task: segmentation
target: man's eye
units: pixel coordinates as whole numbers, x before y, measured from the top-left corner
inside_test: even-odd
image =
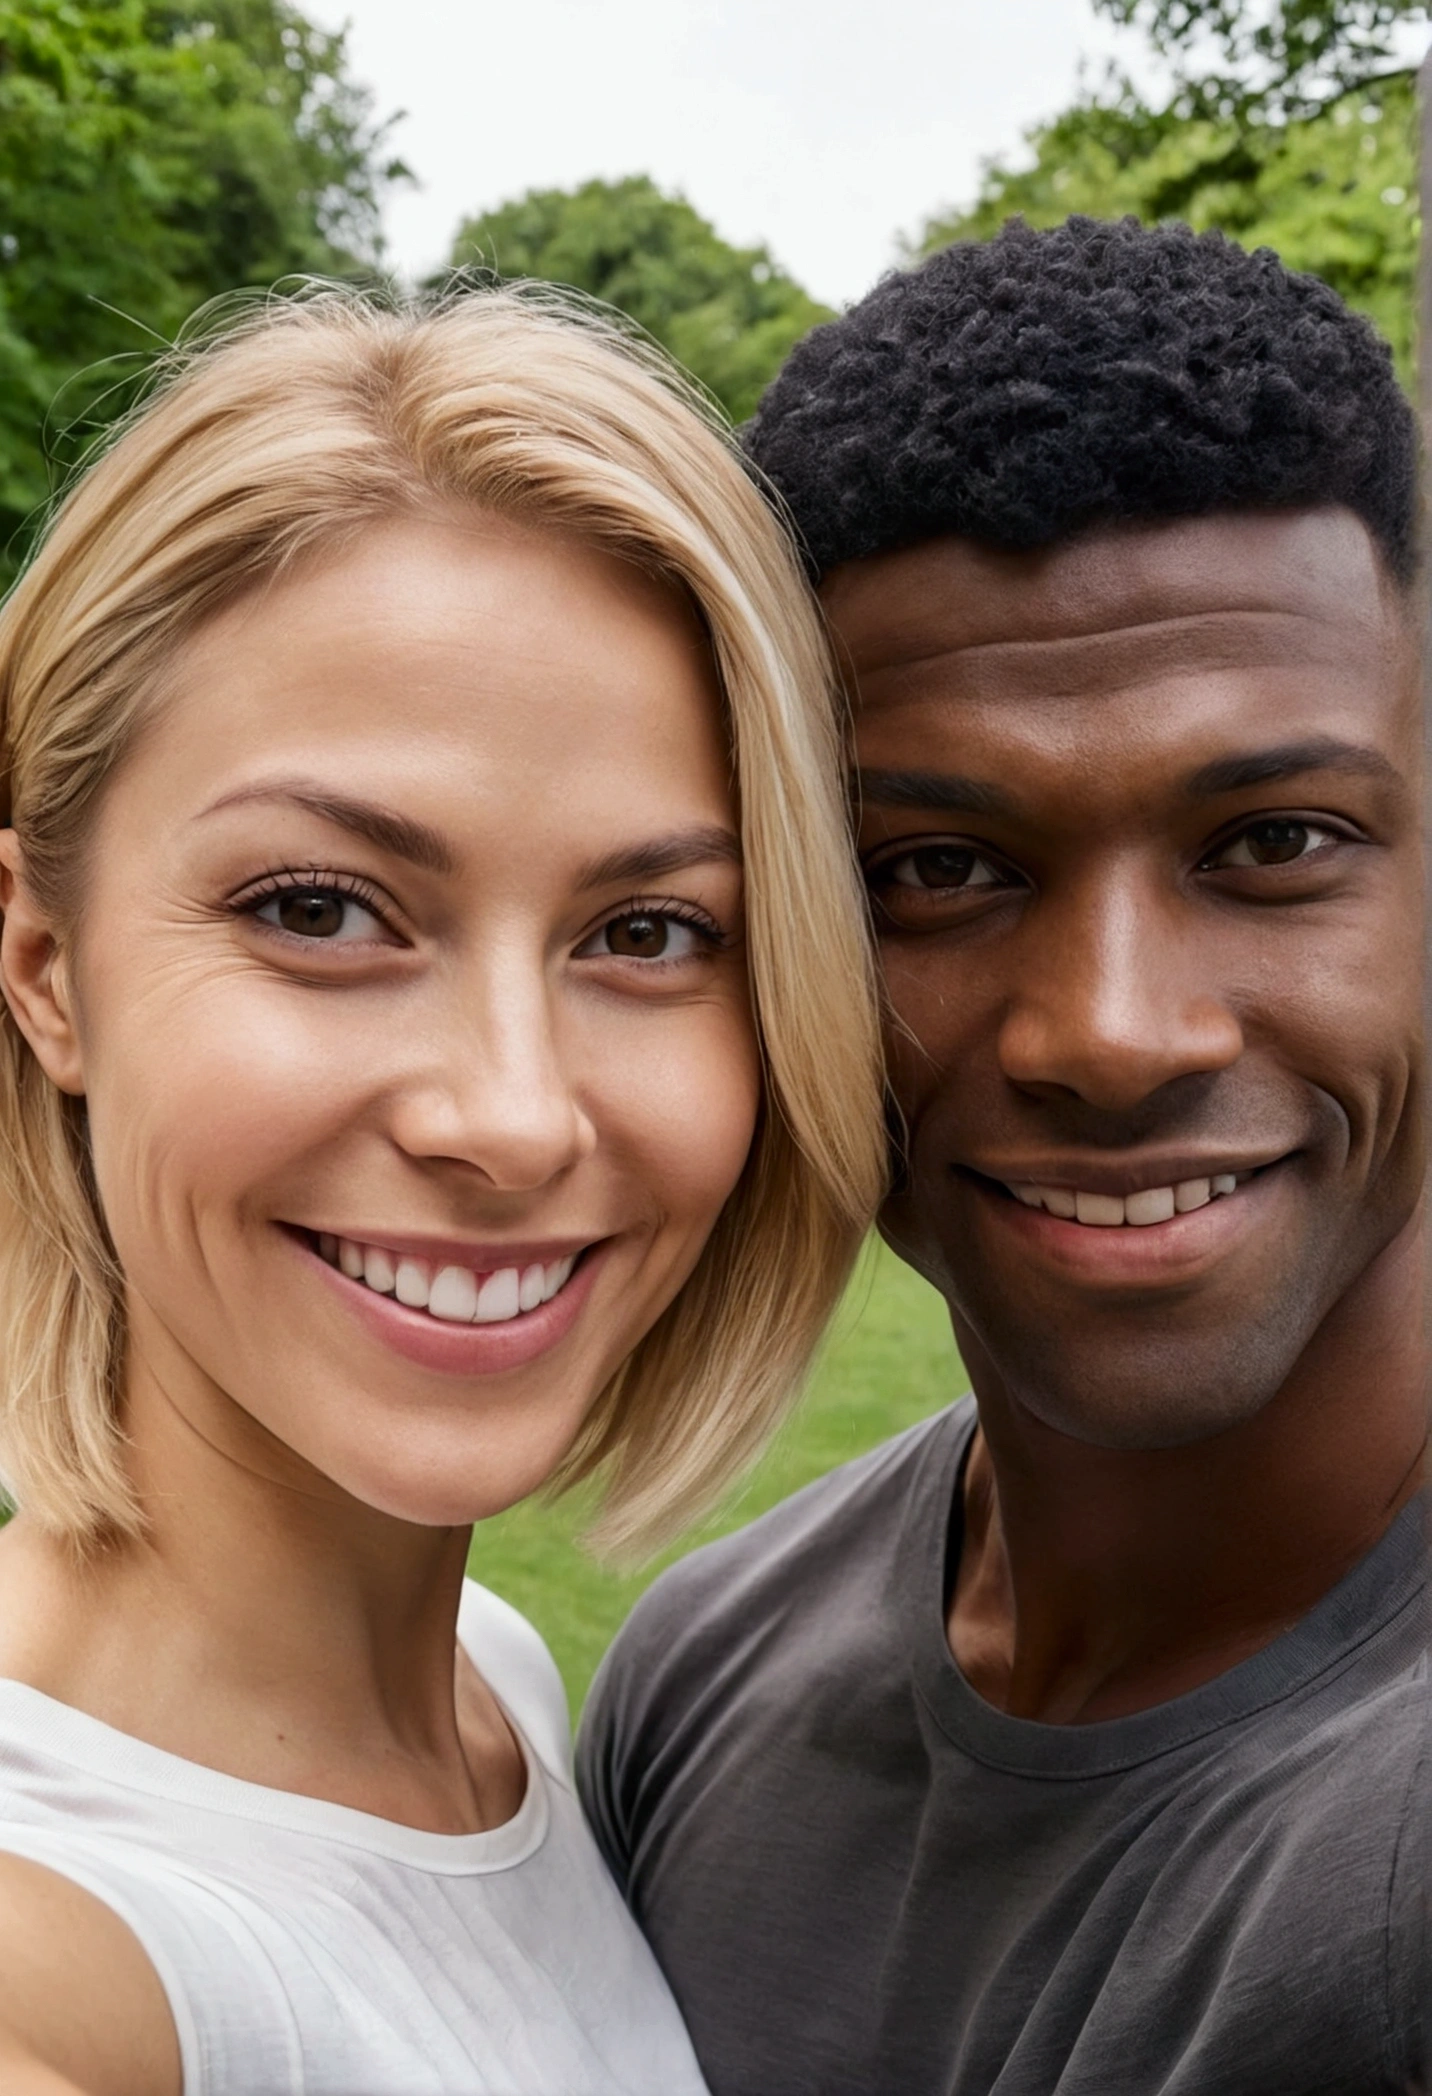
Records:
[[[1270,818],[1251,824],[1204,863],[1209,870],[1242,869],[1283,865],[1308,857],[1335,840],[1335,833],[1324,827],[1296,818]]]
[[[335,889],[294,887],[270,896],[252,912],[257,917],[293,935],[317,941],[342,943],[382,936],[383,927],[371,908],[352,896]]]
[[[1006,878],[997,867],[970,847],[954,844],[921,846],[874,869],[872,880],[877,886],[929,891],[965,890],[1006,884]]]

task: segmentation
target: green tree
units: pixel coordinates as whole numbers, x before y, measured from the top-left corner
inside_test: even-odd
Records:
[[[450,255],[453,266],[490,268],[506,279],[530,278],[570,286],[617,307],[660,343],[715,396],[736,421],[747,417],[792,344],[813,325],[832,316],[774,263],[765,247],[737,248],[727,244],[683,197],[666,195],[646,176],[634,176],[615,182],[592,180],[573,190],[536,190],[463,222]]]
[[[117,402],[155,344],[170,340],[194,308],[217,294],[299,273],[367,274],[378,265],[380,188],[402,170],[386,157],[385,126],[374,123],[369,97],[346,77],[343,38],[320,31],[283,0],[0,0],[0,545],[14,560],[25,522],[106,408]]]
[[[1425,0],[1271,0],[1271,4],[1250,7],[1249,0],[1093,0],[1097,10],[1116,22],[1142,28],[1159,54],[1172,63],[1183,113],[1278,120],[1315,115],[1352,89],[1405,70],[1395,62],[1397,28],[1427,22],[1432,14]],[[1196,61],[1210,45],[1217,59]]]
[[[1144,28],[1173,69],[1172,91],[1160,106],[1151,106],[1115,71],[1069,109],[1026,134],[1030,165],[989,162],[972,205],[936,216],[912,245],[921,254],[958,237],[988,237],[1014,212],[1036,225],[1054,225],[1074,211],[1104,218],[1131,213],[1149,222],[1184,220],[1199,229],[1219,228],[1247,247],[1272,246],[1291,267],[1319,274],[1355,307],[1367,313],[1391,343],[1406,382],[1412,378],[1414,287],[1419,225],[1416,197],[1416,112],[1412,75],[1393,65],[1390,32],[1397,18],[1425,18],[1426,9],[1389,0],[1283,0],[1258,14],[1237,0],[1095,0],[1105,14]]]

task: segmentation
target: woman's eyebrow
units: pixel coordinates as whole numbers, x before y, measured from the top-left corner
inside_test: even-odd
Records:
[[[333,792],[314,781],[282,780],[236,790],[209,804],[199,819],[233,806],[256,802],[281,802],[296,806],[426,870],[444,874],[456,870],[457,854],[440,832],[381,804]],[[579,875],[578,886],[591,888],[655,878],[698,863],[716,860],[740,865],[743,853],[735,833],[718,825],[699,825],[614,850],[588,862]]]
[[[454,872],[457,862],[455,851],[439,831],[374,802],[343,795],[304,781],[274,781],[226,794],[203,810],[199,820],[235,805],[265,801],[288,802],[365,839],[376,847],[428,871],[443,874]]]
[[[627,847],[618,848],[587,863],[579,876],[578,885],[585,889],[657,878],[702,862],[717,861],[740,864],[743,858],[739,841],[732,831],[717,825],[699,825]]]

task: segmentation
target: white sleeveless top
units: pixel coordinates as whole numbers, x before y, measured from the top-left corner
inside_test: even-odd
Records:
[[[589,2096],[705,2096],[704,2085],[671,1995],[600,1859],[572,1791],[566,1705],[556,1667],[534,1628],[495,1595],[467,1582],[458,1638],[510,1717],[527,1761],[527,1792],[516,1818],[492,1831],[456,1837],[410,1829],[356,1810],[243,1782],[141,1743],[24,1685],[0,1680],[0,1848],[49,1867],[97,1896],[130,1927],[153,1963],[171,2004],[182,2056],[184,2096]]]

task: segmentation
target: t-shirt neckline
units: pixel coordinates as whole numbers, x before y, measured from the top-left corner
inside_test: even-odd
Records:
[[[1080,1725],[1056,1725],[1009,1716],[977,1694],[959,1668],[946,1639],[945,1570],[959,1536],[959,1491],[977,1420],[975,1400],[970,1396],[951,1408],[941,1459],[925,1466],[924,1491],[913,1495],[902,1550],[906,1591],[915,1593],[912,1667],[917,1688],[936,1724],[953,1743],[987,1766],[1024,1776],[1069,1781],[1114,1774],[1164,1755],[1281,1701],[1348,1663],[1376,1637],[1389,1633],[1406,1610],[1418,1606],[1423,1584],[1425,1506],[1419,1497],[1404,1507],[1381,1538],[1298,1622],[1259,1652],[1180,1697],[1121,1718]]]
[[[84,1772],[108,1789],[123,1788],[163,1801],[170,1810],[194,1809],[336,1845],[438,1875],[479,1875],[511,1869],[531,1857],[547,1838],[551,1809],[550,1784],[539,1758],[510,1710],[501,1705],[523,1758],[527,1781],[518,1811],[501,1825],[474,1833],[451,1835],[415,1828],[346,1805],[254,1783],[192,1761],[122,1731],[23,1683],[0,1677],[0,1779],[8,1756],[17,1748]]]

